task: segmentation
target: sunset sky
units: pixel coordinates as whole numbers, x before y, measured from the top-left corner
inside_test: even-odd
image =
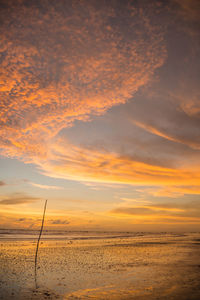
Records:
[[[166,1],[146,0],[42,0],[5,0],[0,2],[0,159],[0,228],[39,228],[45,199],[48,199],[45,229],[86,230],[143,231],[195,231],[200,230],[200,31],[200,0],[170,0]]]

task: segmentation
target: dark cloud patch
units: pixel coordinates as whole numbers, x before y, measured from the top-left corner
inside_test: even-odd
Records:
[[[0,186],[5,186],[7,184],[3,181],[0,181]]]
[[[21,218],[16,221],[22,222],[26,220],[26,218]]]
[[[31,218],[21,218],[17,219],[17,222],[32,221],[34,219]]]
[[[70,222],[66,220],[58,219],[54,219],[56,220],[51,220],[51,224],[58,225],[63,225],[66,224],[64,225],[70,224]]]

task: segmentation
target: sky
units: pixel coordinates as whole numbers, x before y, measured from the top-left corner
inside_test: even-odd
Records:
[[[200,70],[200,2],[196,0],[169,0],[165,1],[129,0],[72,0],[1,0],[0,5],[0,156],[0,228],[22,228],[35,229],[39,228],[45,199],[48,199],[45,223],[46,229],[61,230],[164,231],[200,231],[200,90],[199,86]]]

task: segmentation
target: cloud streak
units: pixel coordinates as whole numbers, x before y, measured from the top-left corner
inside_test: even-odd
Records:
[[[200,214],[200,204],[196,201],[185,203],[166,203],[147,205],[124,206],[113,209],[110,213],[117,215],[128,215],[141,218],[146,219],[152,218],[152,221],[156,222],[156,220],[159,222],[185,222],[195,222],[199,223],[200,221],[199,212]]]
[[[4,199],[0,200],[0,205],[17,205],[21,204],[32,203],[37,201],[41,199],[39,198],[38,198],[30,196],[24,194],[16,193],[12,194],[14,195],[9,196]]]
[[[51,185],[52,186],[48,185],[39,184],[32,182],[27,182],[30,184],[35,187],[42,188],[40,189],[53,190],[59,190],[64,189],[62,187]]]
[[[175,185],[181,192],[181,186],[185,191],[187,186],[188,192],[190,186],[197,187],[200,182],[199,169],[182,168],[163,167],[155,164],[142,162],[127,155],[119,155],[118,153],[92,148],[80,147],[68,144],[66,146],[64,140],[60,139],[54,145],[54,150],[51,157],[48,162],[41,162],[40,167],[43,174],[53,177],[90,182],[101,182],[126,184],[135,185],[170,186],[175,188]]]

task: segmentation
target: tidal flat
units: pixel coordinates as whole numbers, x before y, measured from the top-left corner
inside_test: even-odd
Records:
[[[200,233],[99,233],[84,232],[48,235],[44,235],[41,241],[38,254],[37,277],[36,279],[34,273],[34,260],[37,237],[33,235],[12,233],[8,233],[0,234],[0,299],[6,300],[13,299],[109,299],[171,299],[200,300]],[[37,282],[37,289],[35,285],[35,278]]]

